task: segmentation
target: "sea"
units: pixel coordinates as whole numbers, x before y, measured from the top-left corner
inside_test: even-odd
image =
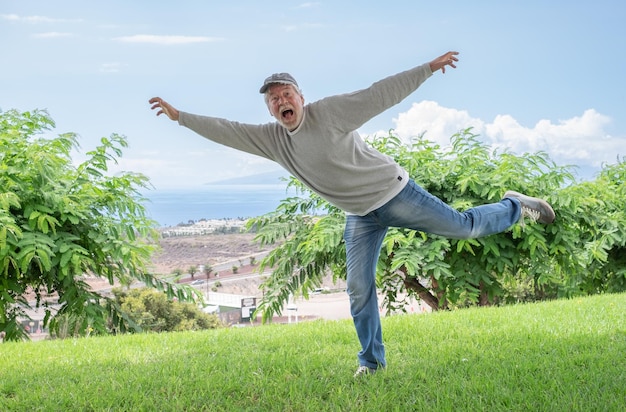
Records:
[[[250,185],[240,184],[228,185],[224,184],[200,186],[196,188],[152,190],[142,193],[148,201],[144,203],[148,216],[157,222],[159,227],[167,227],[190,223],[204,219],[245,219],[259,216],[274,211],[283,199],[295,195],[291,190],[287,190],[286,183],[278,184],[254,184]]]

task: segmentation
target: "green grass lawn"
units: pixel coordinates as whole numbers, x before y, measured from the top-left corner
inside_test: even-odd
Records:
[[[386,371],[357,379],[353,378],[359,347],[352,321],[316,321],[304,323],[165,334],[148,334],[20,343],[0,344],[0,411],[13,411],[320,411],[626,411],[626,295],[618,294],[498,308],[481,308],[429,314],[395,316],[382,320],[389,365]]]

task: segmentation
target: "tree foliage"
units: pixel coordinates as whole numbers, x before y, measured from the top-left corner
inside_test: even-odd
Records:
[[[626,162],[605,167],[596,181],[577,183],[570,167],[559,167],[543,152],[519,155],[491,150],[468,128],[452,136],[450,147],[443,148],[420,137],[405,145],[393,133],[370,142],[375,148],[395,158],[421,186],[458,210],[500,200],[505,191],[513,190],[544,198],[553,205],[558,219],[551,225],[527,223],[516,224],[504,233],[472,240],[454,240],[406,229],[390,228],[384,241],[377,269],[377,285],[384,295],[384,305],[388,311],[403,310],[406,302],[404,297],[418,297],[436,310],[455,306],[480,305],[566,297],[595,293],[626,290],[626,215],[623,207],[626,199]],[[309,292],[320,285],[323,277],[330,272],[335,278],[345,278],[345,249],[343,243],[344,214],[292,178],[289,183],[300,195],[284,199],[274,212],[251,220],[248,225],[257,231],[256,239],[262,244],[279,244],[260,264],[259,270],[272,269],[272,275],[263,283],[264,297],[259,305],[265,321],[280,312],[291,294],[308,296]]]
[[[220,327],[221,323],[216,315],[207,314],[198,309],[196,305],[192,303],[175,301],[167,298],[166,294],[153,289],[145,288],[138,288],[129,290],[113,289],[116,301],[127,316],[143,331],[159,332],[213,329]]]
[[[77,135],[70,133],[61,134],[56,137],[43,137],[56,125],[45,111],[20,112],[14,110],[0,113],[0,330],[6,333],[6,339],[19,339],[26,336],[20,322],[28,309],[43,307],[45,311],[44,325],[55,329],[55,316],[72,315],[74,319],[82,319],[77,330],[106,332],[106,321],[111,320],[121,331],[128,325],[115,302],[93,291],[85,281],[84,275],[103,277],[112,285],[117,282],[125,286],[135,279],[165,290],[171,295],[184,299],[193,299],[193,292],[159,280],[146,270],[155,246],[155,223],[146,217],[140,190],[149,187],[146,176],[129,172],[107,177],[108,163],[117,161],[127,144],[125,137],[115,134],[100,140],[100,145],[86,153],[87,159],[77,166],[72,165],[71,151],[79,148]]]

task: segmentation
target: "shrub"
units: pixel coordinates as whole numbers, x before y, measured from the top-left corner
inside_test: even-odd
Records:
[[[393,134],[370,141],[372,146],[396,159],[422,187],[456,209],[464,210],[477,205],[499,201],[507,189],[545,198],[553,205],[557,216],[554,225],[516,224],[504,233],[477,239],[455,240],[406,229],[390,228],[384,241],[377,269],[377,285],[384,295],[383,304],[389,312],[403,310],[406,302],[401,296],[416,296],[435,309],[555,298],[608,291],[615,292],[626,290],[626,211],[626,162],[606,167],[595,182],[576,183],[570,168],[556,166],[545,153],[514,155],[508,152],[493,151],[468,129],[452,135],[450,148],[442,148],[420,137],[410,144],[404,144]],[[344,213],[328,203],[292,177],[289,184],[299,194],[283,200],[274,212],[249,220],[247,226],[258,231],[255,239],[263,245],[279,245],[261,261],[259,272],[272,267],[273,273],[262,285],[264,296],[259,305],[265,321],[280,312],[292,294],[307,295],[320,285],[324,276],[330,272],[335,279],[345,279],[345,250],[343,243]]]

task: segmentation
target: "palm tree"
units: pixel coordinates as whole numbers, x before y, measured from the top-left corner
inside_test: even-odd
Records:
[[[197,266],[193,265],[191,266],[190,266],[188,270],[191,276],[191,279],[194,280],[194,276],[196,272],[197,274],[198,269]]]
[[[204,267],[204,272],[208,281],[209,277],[210,279],[210,275],[213,271],[213,269],[211,265],[209,264],[205,264]]]

